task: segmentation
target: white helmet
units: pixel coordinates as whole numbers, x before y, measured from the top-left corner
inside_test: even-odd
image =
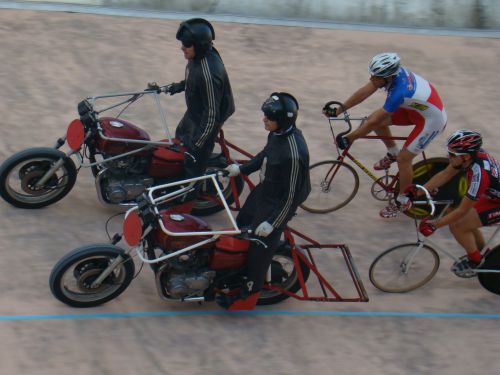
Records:
[[[379,54],[373,57],[369,65],[368,69],[370,74],[374,76],[385,78],[394,75],[398,74],[400,70],[400,57],[395,53],[390,52]]]

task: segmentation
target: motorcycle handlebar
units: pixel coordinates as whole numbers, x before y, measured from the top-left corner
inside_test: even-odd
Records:
[[[160,93],[168,93],[169,87],[173,85],[172,84],[164,85],[165,86],[160,86],[155,82],[151,82],[147,84],[147,88],[143,91],[154,91],[159,94]]]
[[[219,170],[216,172],[217,176],[224,177],[228,177],[229,175],[229,171],[228,171],[224,169],[220,170]]]
[[[245,239],[249,241],[255,242],[265,248],[268,248],[268,244],[267,246],[260,238],[256,237],[254,237],[254,232],[251,227],[242,227],[241,229],[240,227],[241,234],[237,236],[243,239]]]

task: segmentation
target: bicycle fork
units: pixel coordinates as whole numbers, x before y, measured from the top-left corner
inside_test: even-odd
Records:
[[[424,244],[424,242],[419,239],[417,243],[417,246],[405,256],[400,265],[401,271],[403,274],[407,275],[409,271],[411,268],[413,261],[422,248]]]

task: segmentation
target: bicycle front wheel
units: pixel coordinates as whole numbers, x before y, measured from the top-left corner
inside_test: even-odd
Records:
[[[390,293],[399,293],[412,291],[422,286],[432,279],[439,267],[440,263],[440,259],[438,253],[428,245],[416,243],[409,243],[396,246],[389,249],[377,256],[371,265],[369,271],[369,278],[373,285],[379,290]]]
[[[359,188],[359,177],[355,170],[349,165],[343,162],[330,160],[319,162],[310,166],[311,191],[307,199],[301,206],[305,210],[314,213],[328,213],[340,209],[351,201],[356,194]]]

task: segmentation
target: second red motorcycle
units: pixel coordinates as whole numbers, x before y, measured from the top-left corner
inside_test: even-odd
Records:
[[[168,85],[154,89],[89,97],[78,104],[79,118],[74,120],[69,124],[66,135],[58,140],[53,148],[47,147],[30,148],[19,152],[7,159],[0,167],[0,196],[9,203],[19,208],[32,209],[41,208],[52,204],[60,200],[70,192],[76,181],[79,170],[83,167],[91,168],[95,181],[98,199],[104,204],[131,206],[136,198],[149,187],[167,183],[181,179],[183,175],[184,148],[170,134],[159,96],[168,89]],[[166,133],[167,139],[153,142],[146,131],[121,117],[130,106],[145,97],[152,97],[157,108]],[[217,212],[223,208],[214,191],[210,186],[204,183],[193,208],[193,215],[204,216]],[[214,171],[225,168],[228,164],[229,155],[225,150],[223,137],[219,137],[222,152],[213,154],[207,167]],[[218,184],[222,189],[226,200],[231,203],[235,193],[239,195],[243,187],[242,178],[235,179],[235,189],[231,189],[229,178],[219,177]],[[120,111],[113,118],[102,114],[113,109]],[[69,152],[64,152],[59,149],[66,144],[69,148]],[[97,105],[103,102],[107,103],[105,107]]]

